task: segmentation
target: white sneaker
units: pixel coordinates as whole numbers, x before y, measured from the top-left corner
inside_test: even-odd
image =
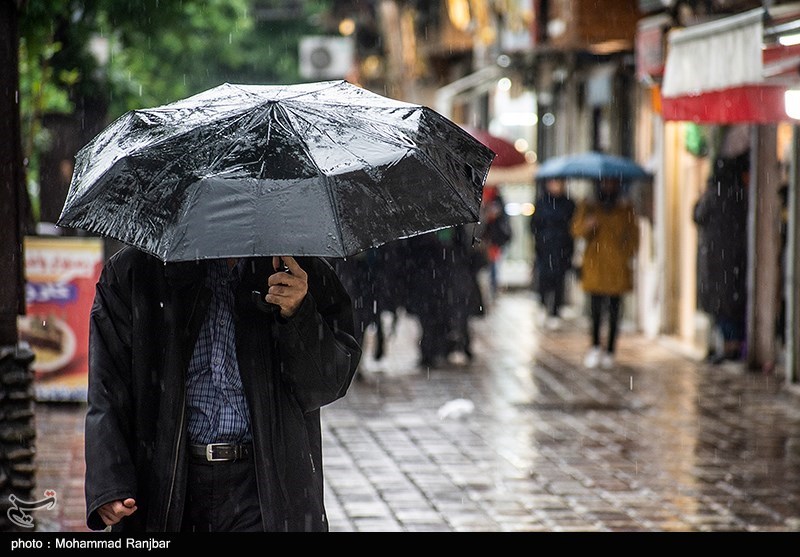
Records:
[[[592,369],[597,367],[600,363],[602,353],[601,349],[597,347],[592,347],[586,355],[583,362],[585,367]]]
[[[610,369],[614,367],[615,363],[614,353],[604,352],[600,359],[600,364],[601,368],[606,369]]]
[[[536,323],[539,328],[543,328],[546,327],[547,320],[547,316],[546,313],[541,313],[536,316]]]
[[[554,316],[549,316],[545,321],[545,329],[552,331],[558,331],[561,327],[561,318]]]

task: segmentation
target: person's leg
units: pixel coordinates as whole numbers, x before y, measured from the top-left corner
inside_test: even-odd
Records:
[[[560,310],[564,303],[565,293],[565,273],[559,273],[554,277],[553,294],[553,305],[551,315],[558,317]]]
[[[744,356],[745,348],[746,322],[744,318],[734,320],[734,330],[729,352],[731,359],[740,359]]]
[[[719,363],[725,360],[738,360],[741,356],[741,346],[744,335],[744,323],[736,320],[725,317],[718,317],[717,324],[721,333],[723,341],[723,353],[714,358],[713,362]]]
[[[549,305],[550,293],[548,289],[544,287],[540,287],[540,301],[543,309],[545,313],[547,313]]]
[[[600,338],[600,332],[603,313],[603,305],[604,297],[600,295],[596,295],[592,294],[590,300],[590,311],[592,326],[591,332],[592,336],[592,347],[599,348],[601,343]]]
[[[538,289],[539,298],[543,308],[547,308],[547,303],[549,288],[549,286],[546,273],[540,268],[537,271],[537,283],[536,285]]]
[[[382,322],[381,312],[379,310],[375,316],[374,322],[376,326],[376,344],[374,352],[374,359],[377,361],[383,358],[385,351],[385,334]]]
[[[213,517],[213,531],[224,532],[257,532],[263,530],[259,500],[254,457],[252,455],[235,461],[216,463],[212,465],[214,477],[214,498],[217,503]]]
[[[609,314],[609,330],[607,348],[607,352],[610,354],[614,354],[618,332],[621,302],[621,296],[608,296]]]
[[[584,358],[584,366],[591,369],[597,367],[600,363],[601,356],[600,341],[600,332],[603,310],[603,296],[593,294],[590,298],[591,327],[592,345]]]
[[[490,279],[490,286],[492,301],[496,301],[495,300],[498,290],[498,263],[496,260],[492,260],[489,265]]]
[[[426,311],[418,315],[419,322],[421,330],[420,343],[420,356],[419,367],[434,367],[440,364],[442,359],[447,356],[448,328],[447,315],[442,306],[430,306]]]
[[[435,321],[428,313],[418,315],[418,319],[420,327],[420,338],[419,342],[420,354],[419,366],[428,367],[433,366],[436,353],[436,337],[438,334]]]
[[[185,532],[208,532],[211,528],[211,511],[213,504],[212,476],[211,463],[195,461],[192,457],[188,467],[187,490],[186,499],[184,505],[184,512],[181,530]]]

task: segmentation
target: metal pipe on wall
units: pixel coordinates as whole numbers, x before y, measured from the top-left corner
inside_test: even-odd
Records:
[[[787,205],[788,219],[785,276],[786,324],[785,322],[786,354],[785,363],[786,382],[790,384],[797,384],[800,380],[800,340],[797,335],[800,328],[800,297],[797,292],[800,288],[800,258],[796,257],[800,246],[800,181],[800,125],[793,126],[790,172]]]

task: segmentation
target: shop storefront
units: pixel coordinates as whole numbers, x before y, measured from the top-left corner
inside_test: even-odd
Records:
[[[641,52],[639,67],[648,69],[639,74],[643,92],[638,124],[648,130],[661,172],[656,188],[654,241],[657,247],[660,271],[658,304],[660,308],[660,332],[678,340],[680,346],[697,355],[703,355],[714,342],[709,316],[697,310],[697,230],[692,218],[694,205],[706,185],[712,163],[719,157],[748,156],[750,161],[746,249],[748,253],[747,276],[746,360],[750,369],[769,369],[785,361],[792,350],[793,335],[785,335],[786,307],[792,307],[791,297],[796,289],[786,264],[784,238],[788,227],[787,192],[797,187],[789,181],[790,161],[796,158],[791,152],[792,122],[785,111],[784,94],[793,83],[800,58],[796,47],[782,45],[772,33],[781,21],[796,20],[796,14],[767,14],[762,8],[682,29],[667,31],[664,19],[640,22],[640,46],[649,44],[645,37],[661,35],[666,54],[662,78],[653,51],[657,42],[650,38],[649,58]],[[796,363],[786,362],[788,379],[796,378]]]

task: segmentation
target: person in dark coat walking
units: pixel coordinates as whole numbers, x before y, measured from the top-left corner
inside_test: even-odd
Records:
[[[413,259],[406,260],[413,265],[407,271],[407,277],[415,277],[408,284],[405,305],[406,311],[417,318],[420,329],[418,366],[424,368],[437,367],[446,360],[448,349],[447,335],[449,327],[449,321],[445,274],[444,268],[447,258],[444,246],[437,232],[430,232],[403,240],[405,245],[414,255]]]
[[[461,353],[469,360],[473,358],[471,334],[469,324],[470,317],[482,315],[482,300],[476,274],[478,270],[475,259],[481,255],[473,243],[473,229],[471,225],[462,225],[416,236],[403,240],[413,256],[408,258],[414,265],[406,271],[414,279],[410,282],[406,300],[406,311],[417,318],[420,328],[418,367],[433,368],[446,364],[451,354]]]
[[[747,255],[747,220],[748,210],[747,187],[749,180],[749,154],[733,159],[718,159],[715,163],[706,189],[695,204],[693,217],[699,231],[697,262],[697,296],[699,308],[710,315],[723,340],[722,351],[710,351],[709,358],[712,363],[720,363],[725,360],[737,360],[741,358],[745,332]]]
[[[88,406],[85,428],[87,526],[95,531],[110,526],[116,531],[325,531],[328,527],[324,504],[319,408],[345,395],[362,354],[353,337],[353,317],[349,298],[330,266],[320,258],[259,258],[166,264],[134,248],[124,248],[108,260],[98,281],[90,321]]]
[[[384,310],[387,306],[386,284],[382,253],[378,248],[372,248],[354,256],[346,258],[335,258],[330,262],[346,291],[350,294],[353,304],[355,340],[362,347],[367,330],[372,324],[375,328],[375,344],[373,356],[376,361],[380,360],[384,357],[386,337],[381,317]],[[356,379],[364,378],[361,374],[357,372]]]
[[[534,242],[535,257],[534,262],[536,276],[535,281],[542,304],[548,316],[545,325],[551,329],[558,329],[560,322],[559,312],[564,303],[565,295],[565,283],[567,272],[571,269],[574,249],[574,241],[571,231],[571,221],[574,215],[576,206],[574,202],[565,195],[565,185],[562,179],[550,179],[545,182],[543,191],[538,197],[530,223],[530,227]]]
[[[456,353],[463,354],[469,362],[473,360],[472,339],[470,323],[471,318],[483,316],[483,304],[481,291],[477,276],[479,271],[485,264],[483,253],[479,248],[475,237],[476,227],[470,224],[439,231],[438,236],[443,248],[441,283],[445,306],[445,313],[447,317],[446,356]]]

